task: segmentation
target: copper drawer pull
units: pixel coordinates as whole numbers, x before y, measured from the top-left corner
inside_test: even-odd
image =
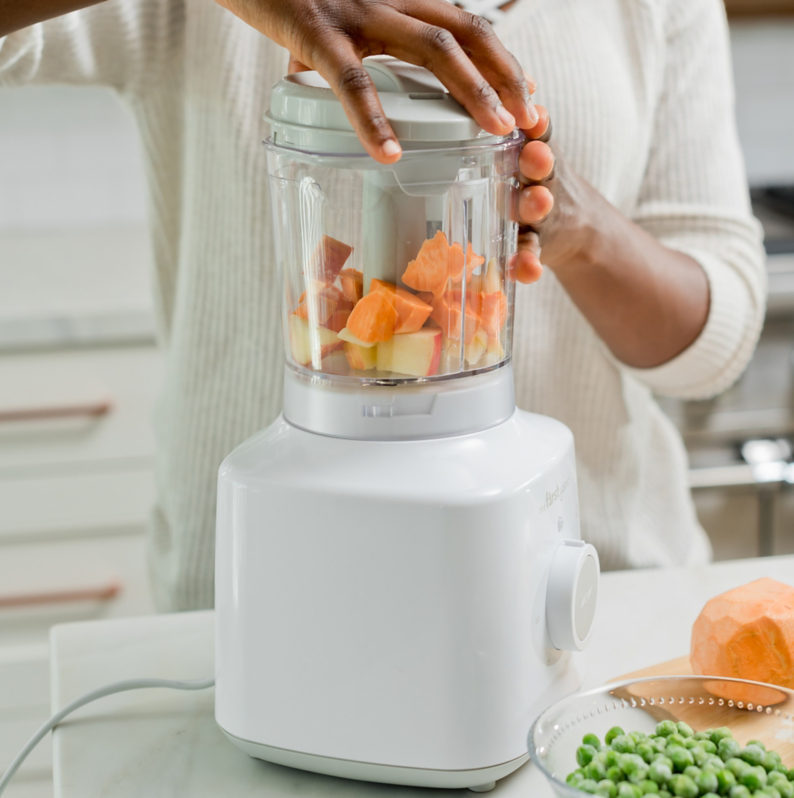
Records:
[[[104,399],[91,404],[54,405],[49,407],[10,409],[0,410],[0,423],[24,421],[34,421],[54,419],[81,418],[97,418],[107,414],[114,407],[111,399]]]
[[[123,582],[114,579],[105,583],[87,587],[70,589],[4,595],[0,594],[0,609],[7,608],[15,608],[47,604],[61,604],[88,601],[108,601],[114,599],[122,592]]]

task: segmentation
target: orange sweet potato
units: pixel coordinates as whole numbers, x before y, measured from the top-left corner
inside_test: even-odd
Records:
[[[699,615],[692,629],[690,660],[694,674],[740,678],[794,688],[794,588],[768,578],[763,578],[729,591],[710,600]]]
[[[311,319],[318,324],[325,324],[337,309],[340,302],[343,298],[341,292],[333,286],[320,286],[315,283],[309,291],[305,292],[301,297],[300,303],[294,313],[300,318],[307,320]]]
[[[451,245],[449,249],[448,264],[448,274],[449,278],[456,282],[461,280],[464,267],[464,255],[462,245],[456,242]],[[465,262],[467,283],[471,280],[473,272],[484,262],[484,258],[475,254],[470,242],[468,242]]]
[[[347,328],[356,338],[365,343],[372,343],[389,340],[394,334],[397,318],[395,302],[390,292],[385,290],[373,290],[362,298],[354,307],[347,321]]]
[[[461,291],[452,290],[439,297],[434,298],[430,318],[438,324],[446,337],[459,341],[461,337]],[[468,344],[474,339],[481,326],[481,320],[467,300],[465,307],[465,316],[463,320],[464,328],[463,332],[464,342]]]
[[[327,235],[323,235],[312,255],[308,265],[308,276],[330,285],[334,281],[352,252],[352,247]]]
[[[388,291],[394,301],[397,314],[397,319],[394,330],[395,334],[409,333],[419,331],[432,312],[432,306],[415,295],[390,283],[373,278],[370,285],[370,291],[381,290]]]
[[[354,305],[363,297],[363,273],[355,269],[342,269],[339,274],[339,278],[342,292],[345,298]]]
[[[449,266],[449,246],[446,236],[442,231],[438,231],[432,239],[424,241],[415,260],[410,261],[402,278],[403,283],[414,290],[421,292],[430,292],[439,297],[444,291],[447,285]]]

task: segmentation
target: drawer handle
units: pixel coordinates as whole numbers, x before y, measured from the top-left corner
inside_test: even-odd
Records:
[[[117,579],[113,579],[102,584],[92,585],[68,589],[25,593],[0,595],[0,609],[15,608],[47,604],[60,604],[90,601],[109,601],[117,597],[123,591],[123,583]]]
[[[55,405],[47,407],[0,410],[0,423],[24,421],[34,421],[54,419],[79,418],[97,418],[107,414],[113,407],[113,402],[108,398],[91,403],[68,405]]]

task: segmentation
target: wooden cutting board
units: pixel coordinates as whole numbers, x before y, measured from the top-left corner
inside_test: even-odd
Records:
[[[713,685],[714,704],[670,703],[670,696],[665,696],[665,705],[645,706],[646,711],[654,718],[659,720],[670,719],[687,723],[696,730],[721,726],[728,726],[742,745],[753,739],[762,740],[769,750],[778,751],[787,767],[794,767],[794,703],[788,694],[773,687],[755,689],[761,691],[754,697],[753,711],[732,709],[726,705],[736,684],[720,682],[715,678]],[[663,676],[684,676],[693,674],[688,655],[670,660],[615,678],[613,682]],[[638,685],[623,697],[629,700],[656,697],[653,687]],[[746,696],[734,693],[735,703],[742,699],[746,708],[748,700]],[[763,712],[758,712],[756,706],[763,701]],[[722,696],[723,706],[718,705]]]

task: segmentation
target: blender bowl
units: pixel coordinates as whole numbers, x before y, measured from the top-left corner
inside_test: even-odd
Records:
[[[607,731],[615,725],[627,731],[652,732],[661,720],[684,721],[696,731],[726,726],[743,746],[751,740],[761,740],[768,750],[778,751],[786,768],[794,768],[794,691],[781,687],[742,680],[705,676],[675,676],[671,677],[654,677],[616,683],[572,696],[553,705],[537,718],[529,734],[530,757],[548,779],[556,795],[571,798],[587,794],[565,783],[566,776],[577,767],[576,752],[585,734],[593,733],[603,740]]]
[[[274,92],[269,118],[274,130],[266,143],[272,201],[277,221],[275,228],[276,256],[283,289],[283,328],[287,366],[299,374],[336,380],[383,384],[431,381],[495,369],[510,362],[514,284],[507,274],[515,250],[519,152],[524,136],[517,131],[507,137],[486,136],[431,75],[390,59],[366,59],[404,152],[399,162],[384,167],[360,149],[346,119],[332,118],[329,110],[339,107],[326,83],[313,72],[287,77]]]

